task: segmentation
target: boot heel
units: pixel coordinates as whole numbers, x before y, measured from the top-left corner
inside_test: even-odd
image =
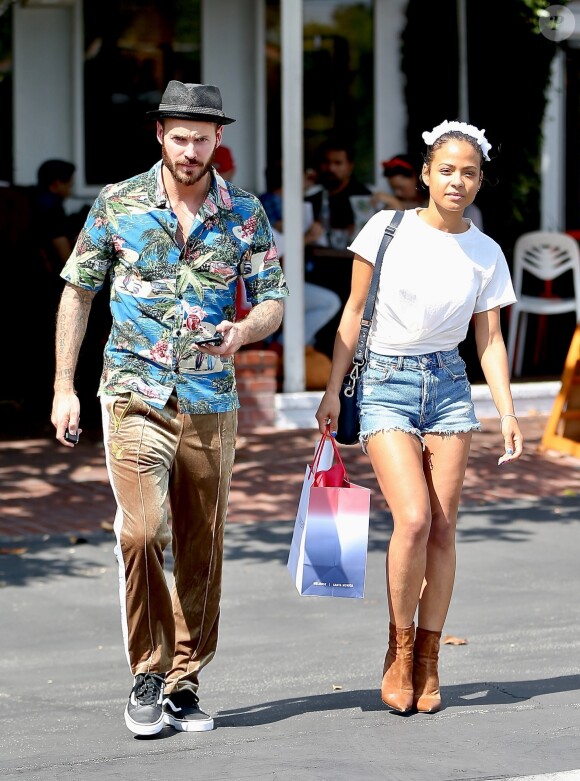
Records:
[[[382,701],[396,712],[407,713],[412,709],[414,700],[413,689],[413,650],[415,631],[414,622],[409,628],[398,628],[390,622],[389,627],[389,645],[384,664],[381,691]]]

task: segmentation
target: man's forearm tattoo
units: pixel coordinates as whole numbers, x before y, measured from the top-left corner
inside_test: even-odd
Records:
[[[55,348],[56,369],[55,374],[55,385],[68,388],[72,386],[80,349],[85,333],[94,293],[67,285],[63,291],[57,317]]]

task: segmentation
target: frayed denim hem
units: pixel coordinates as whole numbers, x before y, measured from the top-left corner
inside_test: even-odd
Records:
[[[367,444],[370,438],[375,435],[392,431],[399,431],[413,435],[414,435],[420,440],[423,450],[425,450],[425,440],[418,428],[406,428],[402,426],[393,426],[389,427],[384,427],[369,431],[361,432],[359,439],[360,444],[363,451],[368,456],[367,448]]]
[[[424,452],[426,446],[424,434],[438,434],[444,436],[452,436],[456,434],[473,432],[481,430],[481,424],[478,422],[467,426],[451,430],[447,429],[442,430],[432,429],[421,432],[418,428],[406,428],[402,426],[398,426],[386,427],[361,433],[359,437],[359,442],[364,453],[368,456],[367,448],[367,444],[370,438],[376,434],[385,433],[392,431],[400,431],[410,434],[415,435],[421,443]]]
[[[446,435],[452,436],[453,435],[463,433],[467,433],[478,430],[477,431],[481,430],[481,424],[478,422],[463,427],[459,427],[452,429],[447,428],[442,430],[436,429],[432,429],[424,430],[422,434],[437,434],[445,436]]]

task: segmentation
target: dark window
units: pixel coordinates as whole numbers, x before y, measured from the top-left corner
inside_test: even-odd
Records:
[[[580,239],[580,154],[578,142],[580,135],[580,53],[579,42],[574,41],[574,44],[569,44],[566,49],[566,61],[567,65],[566,80],[566,148],[565,154],[566,164],[566,229],[578,231],[576,238]]]
[[[351,141],[355,151],[356,176],[363,181],[374,181],[373,139],[374,105],[373,49],[373,0],[350,2],[342,0],[304,0],[303,10],[304,86],[304,145],[306,164],[310,164],[320,144],[329,137],[337,133]],[[280,112],[281,85],[280,8],[279,0],[268,0],[266,20],[266,50],[268,137],[268,160],[275,161],[281,158],[281,135]]]
[[[101,0],[97,3],[84,0],[85,58],[84,67],[85,183],[97,185],[121,180],[148,169],[160,157],[160,148],[155,136],[155,123],[146,117],[146,112],[157,108],[164,88],[169,80],[176,79],[186,82],[200,82],[200,0]]]

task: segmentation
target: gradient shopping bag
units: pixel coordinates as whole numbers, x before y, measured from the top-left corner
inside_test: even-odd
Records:
[[[352,484],[349,480],[335,441],[327,432],[321,439],[311,465],[307,466],[297,513],[287,567],[301,595],[358,598],[364,598],[369,525],[370,501],[370,489]],[[329,441],[334,451],[335,464],[320,470],[322,455]]]

